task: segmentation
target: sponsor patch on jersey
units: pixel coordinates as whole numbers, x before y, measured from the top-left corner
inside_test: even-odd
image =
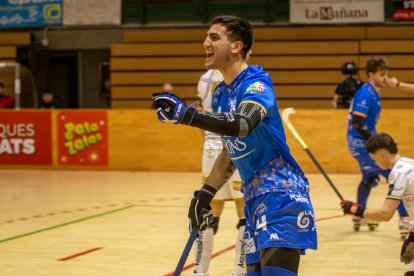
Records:
[[[395,174],[394,173],[390,173],[389,177],[388,178],[388,182],[389,184],[393,184],[395,180]]]
[[[245,93],[256,94],[261,94],[265,89],[265,85],[260,82],[256,82],[252,84],[247,88]]]

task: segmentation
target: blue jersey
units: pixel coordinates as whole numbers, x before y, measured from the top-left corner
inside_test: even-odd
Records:
[[[381,109],[380,98],[379,92],[377,92],[371,83],[367,82],[357,91],[351,104],[348,120],[348,137],[363,139],[360,135],[352,126],[352,120],[354,115],[360,116],[366,119],[364,123],[368,130],[375,134],[376,132],[376,125],[379,119]]]
[[[261,123],[246,137],[223,137],[226,149],[233,163],[238,169],[243,182],[242,191],[247,200],[269,192],[280,191],[296,194],[308,194],[309,184],[303,172],[291,155],[287,145],[283,126],[274,94],[272,82],[270,76],[264,71],[262,67],[250,65],[244,70],[228,86],[223,82],[217,86],[212,98],[212,104],[214,112],[226,112],[235,113],[241,102],[251,102],[260,106],[265,115]]]

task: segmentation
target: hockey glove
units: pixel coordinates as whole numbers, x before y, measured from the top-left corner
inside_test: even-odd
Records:
[[[206,184],[200,189],[194,192],[194,197],[191,202],[188,215],[189,219],[189,227],[190,233],[194,227],[198,227],[200,231],[204,231],[207,227],[213,220],[213,216],[211,212],[211,208],[210,203],[214,196],[217,191],[216,189]]]
[[[340,204],[341,204],[341,208],[343,209],[344,214],[348,214],[359,217],[363,217],[363,216],[365,209],[364,207],[363,207],[359,204],[358,203],[347,200],[342,200]]]
[[[191,124],[193,117],[195,114],[195,107],[191,105],[186,108],[184,101],[176,95],[169,93],[156,93],[152,95],[153,107],[157,113],[158,120],[165,123],[172,123],[177,124],[184,123],[188,125]],[[182,121],[186,117],[185,123]]]
[[[401,254],[400,258],[401,262],[406,264],[410,263],[413,259],[414,255],[414,233],[412,232],[410,232],[410,234],[407,239],[405,239],[402,245],[401,250]]]

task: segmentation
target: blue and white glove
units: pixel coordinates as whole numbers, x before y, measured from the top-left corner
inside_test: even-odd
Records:
[[[191,118],[187,118],[186,123],[187,125],[191,124],[192,118],[195,114],[195,107],[191,105],[186,108],[184,101],[176,95],[169,93],[156,93],[152,95],[153,107],[157,113],[158,120],[165,123],[181,124],[186,114],[189,109],[193,109],[193,112],[191,112]]]

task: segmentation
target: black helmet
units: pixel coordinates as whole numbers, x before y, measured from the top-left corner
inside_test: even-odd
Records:
[[[347,75],[354,75],[358,73],[358,68],[355,62],[345,62],[347,63],[343,64],[342,69],[341,67],[342,74]]]

